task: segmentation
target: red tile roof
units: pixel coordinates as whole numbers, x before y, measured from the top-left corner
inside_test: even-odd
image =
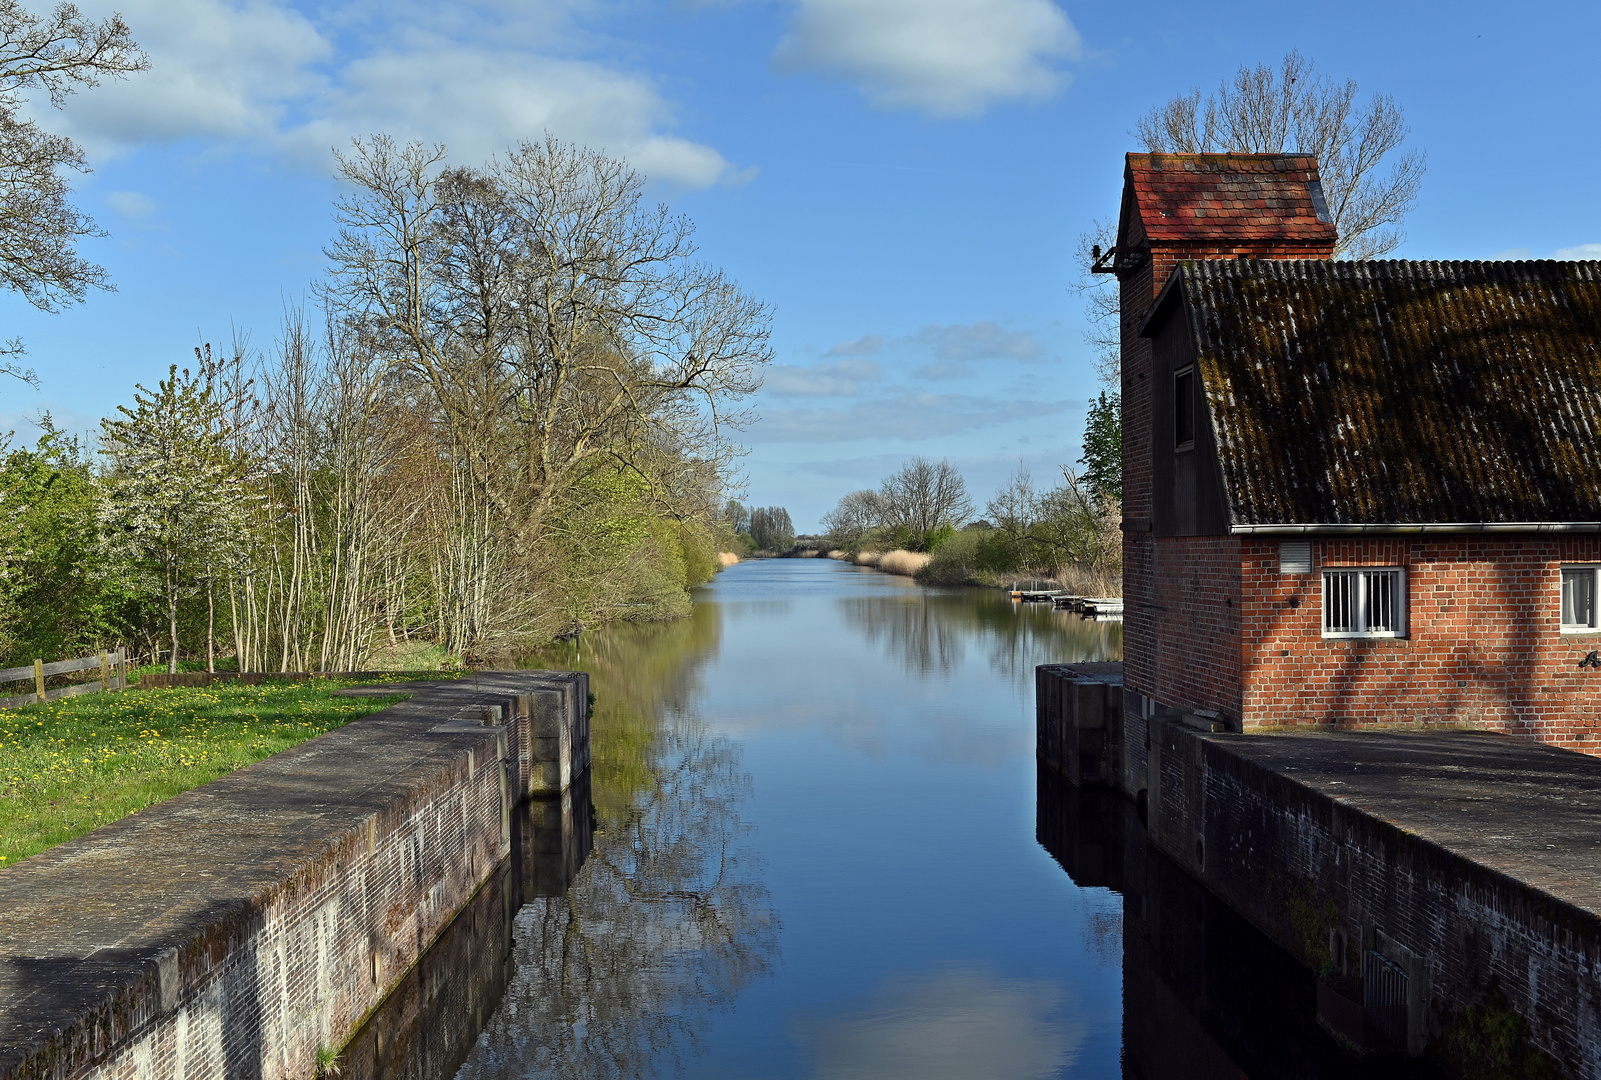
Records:
[[[1177,154],[1129,153],[1126,158],[1126,193],[1132,195],[1145,236],[1158,243],[1202,239],[1334,241],[1337,233],[1332,221],[1320,220],[1312,185],[1321,199],[1321,188],[1316,158],[1309,155],[1257,154]],[[1126,220],[1120,236],[1128,236]]]

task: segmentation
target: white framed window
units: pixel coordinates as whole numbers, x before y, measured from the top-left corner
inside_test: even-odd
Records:
[[[1323,570],[1323,614],[1322,637],[1327,638],[1397,638],[1406,636],[1407,595],[1404,569],[1396,567],[1354,567]]]
[[[1601,567],[1594,565],[1581,566],[1562,566],[1561,571],[1561,606],[1560,619],[1562,632],[1576,633],[1595,632],[1601,627],[1598,623],[1598,601],[1601,597],[1600,581]]]

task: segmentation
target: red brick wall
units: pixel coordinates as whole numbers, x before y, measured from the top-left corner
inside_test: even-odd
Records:
[[[1151,631],[1145,654],[1150,668],[1151,688],[1147,693],[1163,705],[1188,711],[1214,710],[1232,719],[1241,716],[1241,639],[1240,635],[1241,545],[1238,537],[1202,537],[1164,537],[1146,541],[1151,573]]]
[[[1231,665],[1237,681],[1227,687],[1204,681],[1200,691],[1187,689],[1188,667],[1172,668],[1158,675],[1157,656],[1165,653],[1167,665],[1179,664],[1186,652],[1212,652],[1218,642],[1202,638],[1193,643],[1175,639],[1165,608],[1171,607],[1164,583],[1158,580],[1149,524],[1152,518],[1152,453],[1151,342],[1137,333],[1154,299],[1180,260],[1234,258],[1242,254],[1261,259],[1331,258],[1331,244],[1281,244],[1258,241],[1225,242],[1210,236],[1191,243],[1153,245],[1150,259],[1120,278],[1123,504],[1125,530],[1123,546],[1125,686],[1130,690],[1173,706],[1217,708],[1231,716],[1239,715],[1238,653],[1228,666],[1206,656],[1197,669],[1203,680],[1213,679],[1212,673]],[[1136,217],[1125,234],[1129,244],[1138,244],[1145,237]],[[1209,616],[1200,610],[1182,613],[1185,625],[1203,625]],[[1196,704],[1200,700],[1233,702],[1232,707]]]
[[[1311,724],[1406,726],[1423,725],[1467,726],[1529,736],[1551,744],[1601,755],[1601,670],[1577,668],[1578,661],[1601,644],[1601,635],[1559,635],[1560,564],[1601,562],[1601,536],[1532,536],[1522,537],[1459,536],[1313,540],[1313,574],[1280,575],[1277,540],[1241,540],[1242,716],[1246,729]],[[1402,566],[1407,570],[1408,636],[1403,639],[1323,639],[1321,635],[1321,568],[1342,565]]]

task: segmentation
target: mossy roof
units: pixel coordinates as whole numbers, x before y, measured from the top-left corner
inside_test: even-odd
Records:
[[[1169,294],[1181,293],[1207,401],[1234,525],[1601,523],[1601,262],[1246,261],[1186,261],[1175,270]]]

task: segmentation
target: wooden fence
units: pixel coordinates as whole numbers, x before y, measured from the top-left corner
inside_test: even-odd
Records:
[[[46,663],[37,658],[32,665],[0,670],[0,684],[33,680],[35,687],[34,693],[0,698],[0,708],[10,708],[92,692],[127,689],[128,683],[128,663],[125,649],[119,649],[114,652]],[[46,681],[50,676],[72,674],[82,672],[98,672],[98,677],[91,676],[89,681],[47,690]]]

